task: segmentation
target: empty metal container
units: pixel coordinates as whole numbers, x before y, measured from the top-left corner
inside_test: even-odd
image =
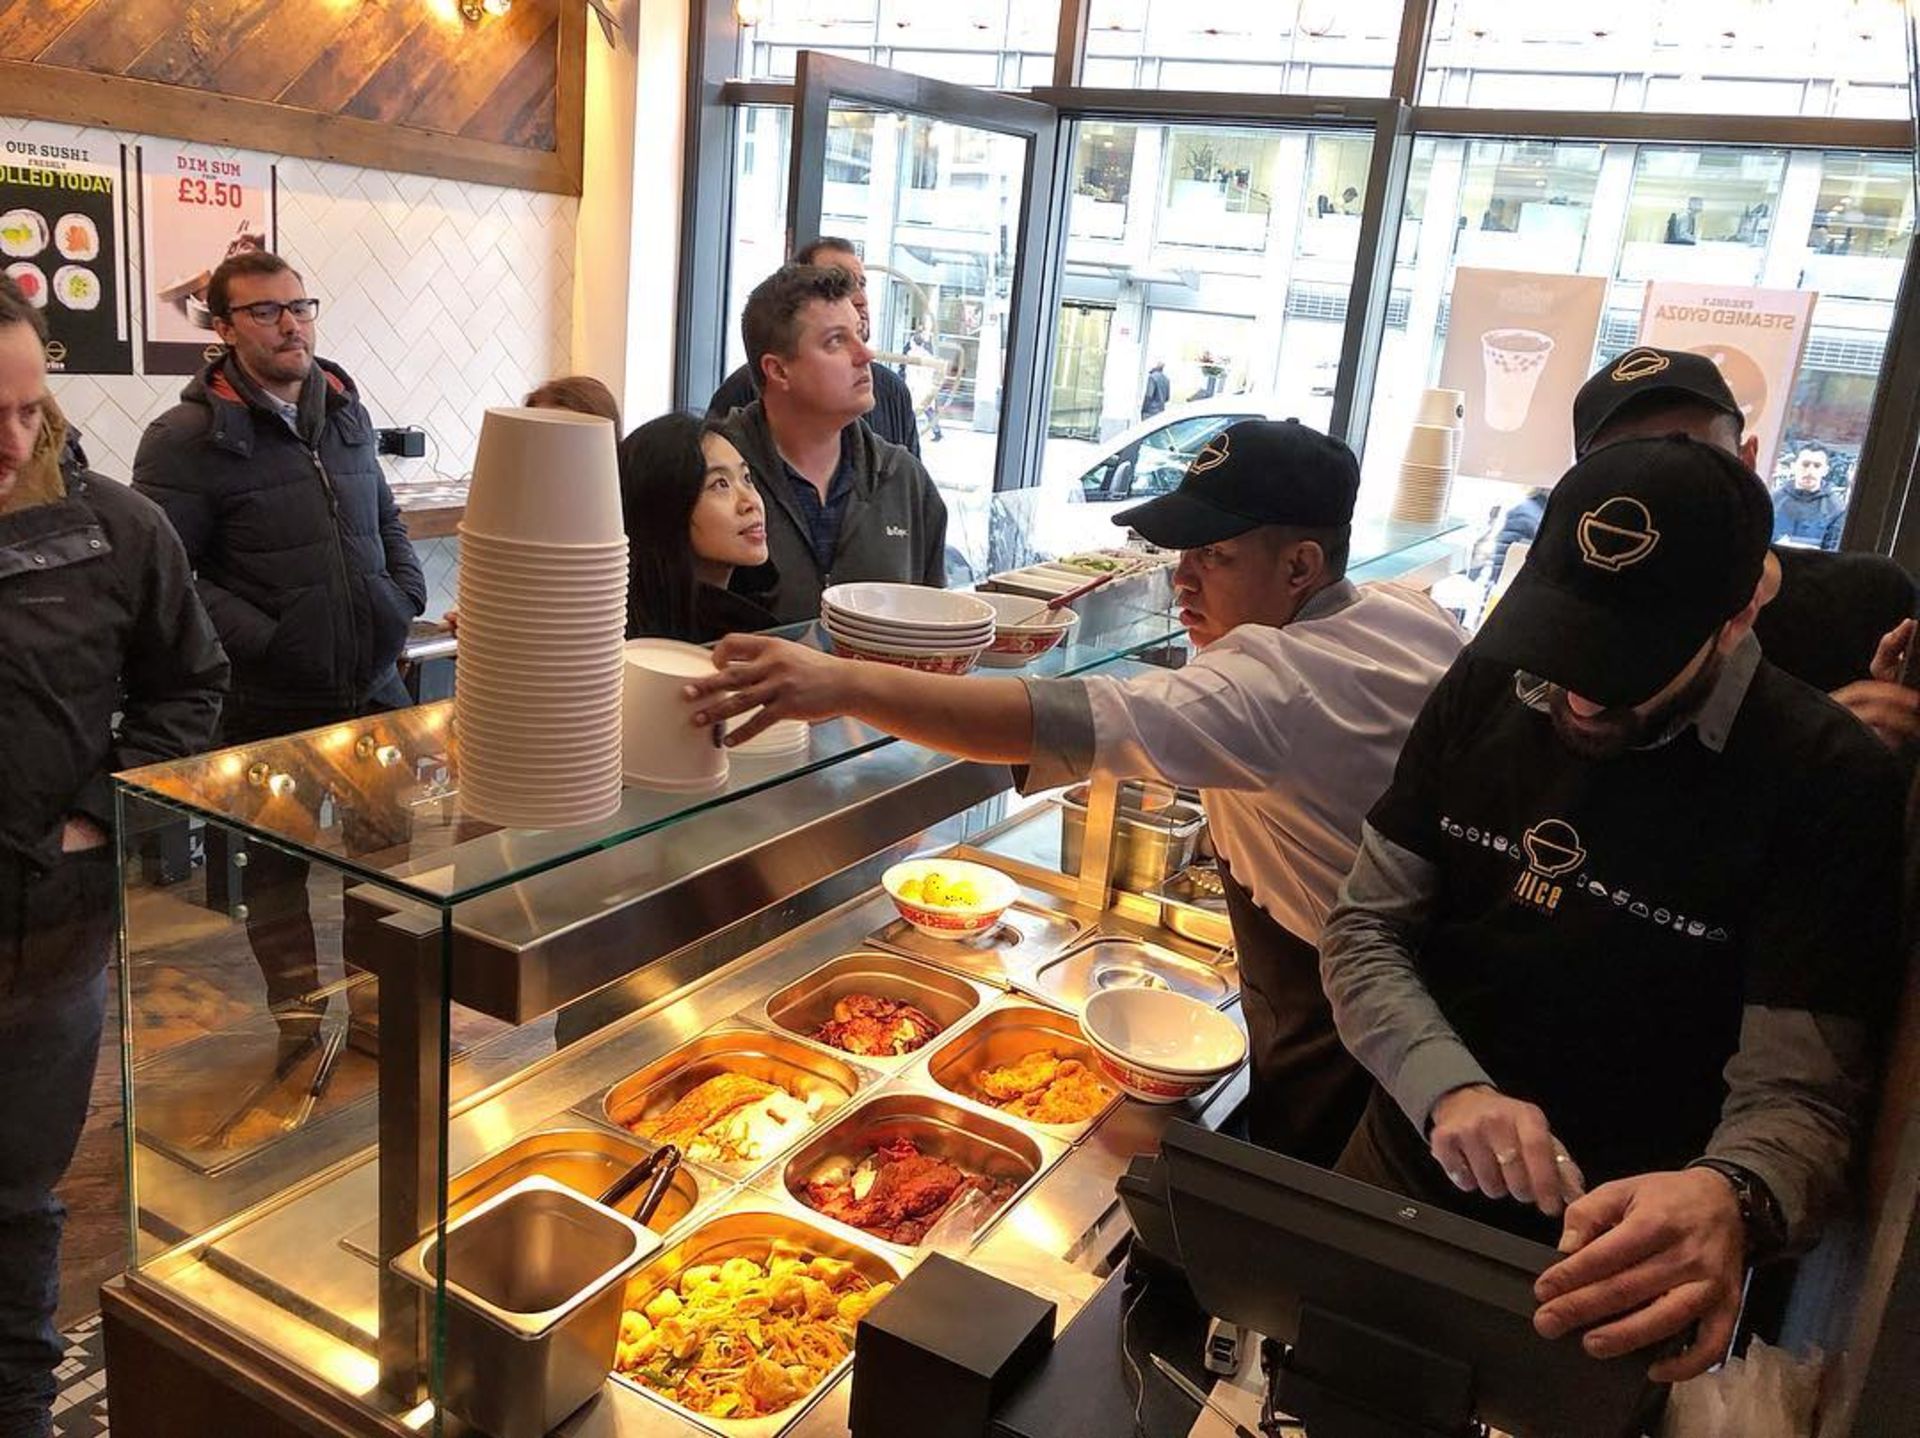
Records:
[[[659,1248],[661,1239],[624,1216],[595,1204],[546,1177],[534,1176],[518,1183],[447,1225],[444,1239],[430,1234],[394,1262],[401,1275],[432,1293],[444,1264],[444,1396],[446,1407],[492,1438],[542,1438],[601,1390],[616,1354],[625,1283]]]
[[[1020,988],[1077,1015],[1094,994],[1110,988],[1140,987],[1170,990],[1218,1007],[1238,994],[1237,970],[1222,962],[1211,963],[1181,955],[1162,945],[1135,938],[1102,936],[1089,940],[1039,968],[1030,980],[1021,981]]]
[[[1116,816],[1112,853],[1112,881],[1115,886],[1139,894],[1157,886],[1192,863],[1207,832],[1207,819],[1198,804],[1179,798],[1159,809],[1149,810],[1139,807],[1137,787],[1123,786]],[[1061,871],[1069,875],[1078,875],[1084,850],[1088,786],[1078,785],[1062,794]]]

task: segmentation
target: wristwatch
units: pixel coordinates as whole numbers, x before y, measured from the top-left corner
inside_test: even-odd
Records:
[[[1742,1165],[1726,1160],[1708,1157],[1696,1160],[1687,1167],[1710,1169],[1721,1176],[1731,1187],[1745,1232],[1748,1260],[1756,1264],[1765,1262],[1786,1248],[1787,1224],[1777,1200],[1764,1180]]]

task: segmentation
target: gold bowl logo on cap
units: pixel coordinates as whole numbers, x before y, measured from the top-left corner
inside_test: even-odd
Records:
[[[1642,561],[1655,549],[1660,537],[1644,504],[1638,499],[1626,496],[1615,496],[1582,515],[1576,532],[1584,561],[1588,564],[1609,572],[1616,572]]]
[[[1648,348],[1636,348],[1621,356],[1610,373],[1610,378],[1616,383],[1628,383],[1646,379],[1663,371],[1671,365],[1670,357]]]
[[[1191,475],[1203,474],[1217,467],[1229,458],[1229,434],[1223,431],[1208,443],[1190,464],[1188,472]]]
[[[1534,871],[1547,877],[1557,877],[1576,869],[1586,859],[1586,852],[1577,832],[1563,820],[1547,819],[1526,830],[1523,836],[1523,847],[1530,866]]]

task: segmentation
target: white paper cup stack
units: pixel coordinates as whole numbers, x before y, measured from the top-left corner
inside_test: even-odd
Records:
[[[1416,424],[1438,426],[1452,429],[1450,460],[1457,470],[1464,427],[1465,392],[1457,389],[1433,388],[1423,391],[1415,419]]]
[[[495,408],[485,415],[468,503],[460,529],[459,652],[456,668],[455,717],[463,808],[477,819],[509,827],[555,828],[601,821],[618,809],[622,784],[622,664],[628,572],[612,426],[607,420],[558,410]]]
[[[699,646],[669,639],[643,638],[628,642],[624,659],[623,768],[628,783],[671,792],[704,792],[719,787],[729,774],[728,752],[720,743],[719,725],[695,728],[691,722],[693,707],[683,693],[690,679],[713,675],[714,665],[710,652]]]
[[[1440,521],[1447,513],[1452,482],[1458,466],[1465,399],[1459,390],[1431,389],[1424,392],[1408,439],[1391,514],[1396,521],[1430,524]]]

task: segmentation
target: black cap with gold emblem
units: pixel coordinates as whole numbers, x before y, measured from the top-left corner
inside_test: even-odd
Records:
[[[1772,529],[1772,510],[1766,492],[1739,461],[1712,445],[1677,436],[1608,445],[1577,462],[1553,488],[1526,563],[1473,642],[1477,654],[1557,684],[1589,700],[1610,706],[1642,704],[1678,676],[1720,626],[1747,607],[1758,584]]]
[[[1713,360],[1701,354],[1643,346],[1628,351],[1592,376],[1580,387],[1573,404],[1574,453],[1584,455],[1601,429],[1627,407],[1657,395],[1666,398],[1684,396],[1744,423],[1744,415],[1728,384]]]
[[[1335,528],[1350,524],[1360,480],[1358,464],[1351,450],[1343,443],[1290,418],[1284,421],[1243,420],[1221,431],[1194,457],[1176,490],[1115,515],[1114,523],[1132,527],[1151,543],[1166,549],[1191,549],[1221,542],[1265,525]]]

